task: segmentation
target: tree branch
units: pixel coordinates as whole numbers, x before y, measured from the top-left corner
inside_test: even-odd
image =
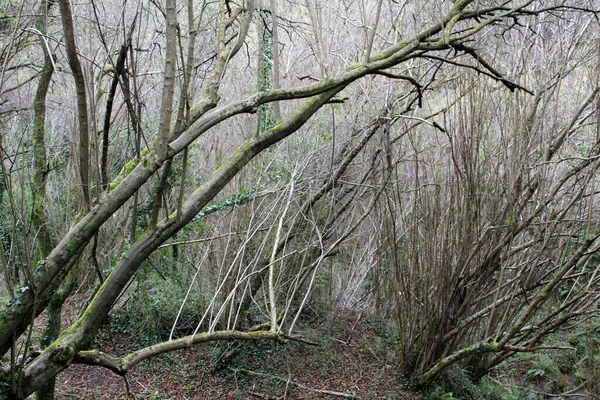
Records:
[[[234,340],[258,340],[271,339],[286,343],[287,339],[282,334],[274,333],[270,331],[255,331],[251,332],[235,331],[216,331],[212,332],[204,332],[152,345],[129,354],[123,357],[115,357],[98,350],[81,351],[74,356],[73,363],[82,364],[104,367],[122,376],[126,375],[134,366],[147,359],[161,354],[185,348],[188,348],[200,343],[215,341]]]

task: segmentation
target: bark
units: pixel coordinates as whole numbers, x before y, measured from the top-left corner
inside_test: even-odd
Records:
[[[175,0],[166,0],[166,52],[163,90],[161,100],[160,116],[157,146],[157,157],[159,161],[166,159],[173,104],[173,98],[175,77],[177,45],[177,13]]]
[[[441,360],[432,368],[418,378],[417,383],[420,386],[424,386],[430,382],[440,372],[447,367],[457,362],[458,361],[474,354],[481,354],[500,351],[503,347],[496,342],[480,342],[468,347],[460,350]]]
[[[150,219],[149,228],[151,230],[155,229],[159,217],[160,211],[162,204],[162,200],[165,194],[165,190],[167,186],[167,181],[170,175],[172,163],[172,158],[166,160],[162,169],[158,185],[157,186],[156,193]]]
[[[42,260],[53,250],[53,243],[48,222],[45,215],[46,191],[46,178],[49,171],[46,154],[45,132],[46,98],[54,70],[53,60],[44,37],[39,35],[40,46],[44,55],[44,61],[33,104],[34,112],[33,141],[33,168],[34,172],[32,192],[33,196],[31,216],[31,226],[35,232],[35,236],[41,258]],[[62,304],[67,296],[55,295],[47,311],[48,320],[43,338],[40,344],[45,347],[57,339],[60,331],[60,320]],[[53,3],[46,0],[41,0],[36,21],[36,27],[40,33],[47,34],[47,16]],[[36,394],[36,400],[52,400],[54,396],[55,379],[50,379]]]
[[[91,202],[89,188],[89,132],[87,110],[87,103],[85,83],[83,72],[77,53],[72,13],[69,0],[58,0],[62,23],[65,36],[65,45],[67,54],[68,62],[74,78],[76,88],[77,102],[77,117],[79,126],[78,130],[79,134],[79,171],[81,182],[82,203],[85,210],[89,210]]]
[[[380,16],[383,0],[379,0],[378,2],[375,21],[370,33],[369,34],[367,26],[367,36],[368,37],[366,46],[365,57],[365,62],[369,62],[372,49],[373,45],[376,35],[377,27],[379,23]]]
[[[321,68],[321,77],[325,78],[329,76],[329,67],[323,46],[321,23],[321,13],[320,8],[321,6],[318,1],[314,1],[314,5],[311,0],[305,0],[305,2],[310,19],[316,48],[316,59]]]
[[[46,178],[49,171],[46,154],[45,131],[46,105],[46,97],[54,70],[52,59],[53,55],[49,53],[47,45],[43,36],[39,36],[40,46],[44,55],[44,61],[33,104],[34,112],[33,139],[33,167],[34,173],[32,187],[33,198],[32,202],[31,223],[42,258],[46,257],[54,247],[49,228],[45,215],[44,207],[46,199]],[[42,0],[38,11],[39,15],[36,22],[37,28],[42,34],[46,34],[46,19],[52,3],[45,0]]]
[[[128,51],[131,44],[132,37],[136,23],[137,15],[130,28],[126,41],[120,48],[114,68],[112,81],[108,96],[103,126],[102,139],[102,150],[100,166],[100,172],[103,191],[105,190],[109,183],[108,153],[110,142],[109,136],[113,103],[120,77],[124,76],[125,71],[124,70]]]
[[[175,3],[170,5],[167,1],[167,59],[165,65],[165,85],[163,90],[169,95],[170,103],[166,105],[163,92],[163,102],[162,107],[168,107],[168,110],[161,108],[161,117],[159,131],[159,141],[164,134],[165,145],[168,138],[171,117],[174,82],[174,69],[176,61],[177,27]],[[184,83],[180,98],[180,104],[174,130],[176,135],[180,131],[183,124],[183,114],[187,97],[187,92],[193,60],[193,48],[197,31],[193,27],[193,4],[188,4],[188,23],[191,29],[188,50],[188,60],[186,69],[184,73]],[[168,159],[165,164],[158,184],[150,221],[150,229],[154,229],[158,220],[163,199],[167,185],[167,181],[171,173],[172,159]],[[167,78],[169,81],[167,86]]]
[[[157,145],[157,156],[159,161],[165,160],[167,153],[167,148],[169,136],[173,103],[177,49],[177,13],[175,0],[166,0],[166,21],[167,25],[166,34],[166,53],[164,79]],[[151,215],[149,230],[156,229],[156,224],[159,216],[167,179],[170,173],[172,160],[170,159],[165,163],[159,183]]]
[[[272,53],[273,62],[272,73],[273,89],[280,89],[280,71],[279,48],[278,16],[277,9],[277,0],[270,0],[271,15],[272,23],[272,48],[273,54]],[[275,124],[282,120],[279,102],[273,102],[273,117]]]
[[[61,327],[62,307],[64,303],[70,295],[74,287],[74,281],[69,279],[65,286],[56,292],[53,296],[47,308],[47,323],[41,343],[42,348],[46,348],[59,337]],[[55,377],[43,385],[36,393],[36,400],[50,400],[54,399],[55,383]]]
[[[286,341],[285,337],[281,334],[263,330],[246,332],[240,331],[218,331],[207,333],[200,333],[157,344],[141,349],[123,357],[114,357],[97,350],[83,351],[78,353],[74,359],[74,363],[101,366],[106,368],[120,375],[125,375],[134,367],[141,362],[152,357],[172,351],[191,347],[195,344],[213,341],[230,340],[259,340],[272,339],[280,341]]]
[[[259,20],[257,27],[257,34],[258,46],[256,72],[257,76],[256,83],[257,81],[256,90],[259,91],[264,91],[268,89],[265,85],[264,73],[265,57],[264,53],[265,51],[265,28],[263,23]],[[257,116],[256,135],[259,135],[263,130],[264,121],[266,118],[266,110],[264,105],[258,108]]]
[[[175,129],[176,133],[180,132],[183,125],[187,128],[189,126],[190,114],[190,104],[189,87],[191,79],[194,59],[194,53],[195,45],[198,29],[194,25],[195,20],[194,13],[194,7],[193,0],[188,0],[188,25],[190,30],[189,35],[187,54],[187,59],[184,65],[184,82],[180,98],[180,102]],[[188,152],[185,148],[182,162],[183,164],[178,198],[177,203],[177,215],[181,215],[181,210],[184,194],[187,174]],[[178,246],[173,246],[173,257],[177,260],[178,252]],[[204,1],[198,26],[202,20],[202,16],[207,5]]]

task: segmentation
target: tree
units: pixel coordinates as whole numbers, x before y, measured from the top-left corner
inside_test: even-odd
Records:
[[[570,137],[588,128],[598,91],[595,77],[582,99],[559,120],[556,112],[549,135],[534,138],[560,88],[572,79],[578,89],[589,59],[582,33],[591,34],[595,2],[574,1],[545,4],[534,1],[479,2],[460,0],[445,4],[402,5],[392,2],[317,4],[279,3],[276,8],[250,0],[236,7],[230,1],[186,3],[187,22],[174,0],[166,0],[165,7],[153,1],[121,7],[115,29],[108,28],[112,4],[91,4],[87,11],[97,26],[87,32],[76,20],[83,7],[71,11],[67,0],[59,3],[64,35],[55,29],[40,37],[65,44],[66,57],[74,78],[75,90],[63,77],[57,79],[65,93],[77,93],[78,159],[71,162],[80,178],[84,206],[76,216],[62,210],[65,230],[55,227],[55,246],[21,262],[10,247],[32,252],[29,228],[14,232],[1,258],[6,281],[14,280],[17,287],[0,317],[0,352],[12,355],[5,374],[14,385],[2,388],[1,398],[25,398],[74,362],[101,365],[123,375],[143,359],[205,341],[235,339],[288,339],[315,285],[315,277],[326,258],[344,257],[335,253],[348,242],[372,243],[360,257],[378,257],[379,268],[360,273],[374,284],[393,283],[391,288],[379,288],[374,294],[393,295],[395,306],[379,305],[381,311],[395,309],[405,343],[423,349],[405,364],[419,365],[418,383],[426,384],[448,364],[483,354],[498,355],[479,364],[483,372],[508,353],[533,350],[540,337],[596,305],[589,288],[597,277],[587,269],[600,233],[592,223],[597,140],[584,134],[585,150],[563,152]],[[222,266],[203,316],[190,335],[174,338],[120,358],[90,349],[101,326],[140,268],[189,225],[220,210],[243,206],[250,210],[245,236],[231,241],[237,248],[223,250]],[[123,237],[115,262],[105,256],[101,264],[112,271],[105,278],[97,264],[99,283],[78,318],[38,354],[19,344],[31,333],[33,319],[47,308],[70,274],[85,275],[87,260],[97,261],[98,247],[110,254],[114,237]],[[557,36],[549,26],[563,19],[580,18],[587,30],[572,29],[572,49],[555,75],[539,78],[505,55],[522,34],[521,52]],[[328,127],[321,140],[333,145],[329,156],[289,148],[292,161],[272,160],[279,168],[271,191],[247,190],[249,170],[283,142]],[[10,143],[2,140],[3,176],[13,212],[29,207],[25,192],[17,203],[12,179],[27,179],[12,167],[26,162],[28,150],[14,130]],[[486,125],[481,105],[498,99],[485,93],[499,88],[516,106],[511,137],[483,133],[504,127],[499,122]],[[266,329],[241,330],[243,316],[261,289],[268,296]],[[533,328],[527,326],[562,284],[574,281],[572,295]],[[249,73],[242,54],[281,48],[264,38],[278,38],[285,46],[268,58],[260,57],[258,72]],[[281,119],[246,131],[253,112],[264,118],[263,106],[277,102]],[[213,172],[191,170],[189,156],[201,158],[198,146],[217,162]],[[96,129],[96,102],[102,99],[104,81],[111,81],[103,129]],[[447,136],[447,149],[429,153],[421,148],[431,133]],[[246,77],[266,79],[266,61],[274,63],[273,84],[243,86]],[[134,131],[136,148],[129,151],[123,133],[107,136],[111,125]],[[32,68],[12,75],[15,83],[45,79]],[[3,110],[24,125],[28,112],[8,103]],[[492,159],[498,153],[514,162],[509,171],[502,162],[481,165],[481,158]],[[588,206],[587,221],[571,222],[575,208]],[[121,112],[111,118],[117,83],[121,90]],[[432,234],[430,242],[437,247],[423,255],[422,231]],[[20,57],[5,58],[2,75],[22,62]],[[127,246],[118,220],[128,218],[131,233]],[[484,186],[495,174],[500,179],[498,193]],[[430,274],[449,264],[447,281]],[[241,134],[227,142],[220,138],[237,126]],[[54,201],[69,204],[73,195],[59,192]],[[257,23],[262,37],[257,44],[249,34]],[[493,301],[475,288],[496,288]],[[548,263],[544,258],[550,244],[559,249]],[[65,181],[70,169],[62,165],[57,178]],[[518,268],[524,262],[543,266],[539,275],[533,267]],[[435,159],[450,159],[452,164],[433,167]],[[179,106],[173,119],[173,99],[179,90]],[[196,34],[201,31],[201,52],[196,55]],[[144,212],[138,203],[138,195],[148,199]],[[411,184],[403,190],[399,183],[404,175]],[[545,152],[529,154],[532,143]],[[164,70],[156,80],[150,67]],[[502,201],[486,203],[493,192]],[[7,271],[26,271],[23,279]],[[280,30],[270,29],[265,14]],[[337,126],[349,127],[341,138]],[[149,213],[149,223],[136,222]],[[108,43],[122,43],[121,52]],[[157,30],[162,38],[146,37]],[[560,175],[549,170],[560,164]],[[444,187],[431,193],[422,188]],[[358,24],[351,15],[360,10]],[[335,119],[346,112],[353,118]],[[510,144],[493,147],[495,140]],[[565,168],[563,156],[573,160]],[[91,146],[85,145],[91,128]],[[289,60],[283,69],[279,58]],[[2,90],[7,98],[13,88]],[[181,173],[173,166],[181,161]]]

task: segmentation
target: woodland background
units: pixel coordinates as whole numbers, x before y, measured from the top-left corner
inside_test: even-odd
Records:
[[[407,389],[430,390],[454,370],[477,382],[489,378],[507,389],[511,360],[530,360],[524,372],[534,381],[562,366],[569,381],[554,391],[586,388],[589,397],[598,394],[599,375],[596,365],[600,232],[597,175],[600,152],[600,26],[597,1],[486,0],[426,1],[377,0],[233,1],[163,0],[135,1],[1,0],[0,5],[0,263],[3,278],[0,320],[1,398],[53,398],[55,377],[74,363],[99,366],[125,377],[144,360],[205,342],[259,340],[306,343],[312,314],[331,327],[339,316],[367,316],[388,331],[386,351]],[[141,340],[117,355],[105,346],[105,336],[121,332]],[[540,368],[542,356],[557,361]],[[444,385],[435,396],[452,396]]]

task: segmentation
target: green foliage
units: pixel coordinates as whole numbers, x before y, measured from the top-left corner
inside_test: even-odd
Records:
[[[546,373],[545,374],[545,370],[537,368],[531,368],[533,369],[529,369],[526,373],[526,376],[530,379],[534,379],[544,377]]]
[[[231,366],[236,368],[262,364],[266,358],[274,356],[282,345],[274,341],[259,341],[255,342],[243,341],[233,345],[236,347],[228,346],[223,353],[222,350],[214,355],[219,355],[219,359],[215,360],[218,362],[217,368],[221,369],[229,366],[229,361],[231,361]],[[231,354],[235,354],[235,358],[231,357],[226,360],[223,357]],[[277,373],[277,368],[272,371]]]
[[[273,40],[271,32],[263,26],[261,27],[262,39],[262,54],[259,55],[258,70],[258,87],[259,91],[268,90],[271,86],[271,78],[273,62]],[[272,114],[267,105],[262,105],[258,107],[259,125],[258,131],[261,133],[271,128],[275,122]]]
[[[238,207],[244,204],[252,198],[254,194],[258,189],[254,188],[249,190],[243,190],[231,196],[219,203],[214,203],[206,206],[193,218],[191,222],[196,222],[215,212],[227,209]]]
[[[162,275],[153,270],[148,270],[140,275],[129,290],[122,304],[115,309],[111,316],[111,327],[114,331],[129,334],[135,333],[134,337],[138,345],[144,346],[168,338],[172,327],[178,314],[187,289],[184,283],[178,279],[182,274],[173,273]],[[201,314],[205,308],[205,297],[192,295],[185,304],[180,315],[175,332],[177,336],[189,334],[194,330]]]
[[[512,393],[512,397],[517,399],[528,398],[535,392],[553,393],[557,394],[571,391],[580,386],[590,377],[590,366],[587,361],[590,325],[581,325],[569,333],[557,332],[548,336],[540,346],[546,346],[550,348],[532,353],[520,353],[515,355],[504,365],[500,365],[499,371],[504,370],[508,375],[508,379],[503,380],[504,386]],[[594,334],[596,342],[599,336]],[[564,347],[572,347],[573,349],[564,349]]]
[[[576,333],[567,339],[570,344],[576,347],[579,358],[574,360],[573,368],[573,372],[578,381],[585,382],[596,377],[598,373],[596,363],[599,354],[600,342],[600,320],[595,318],[587,324],[579,327]]]
[[[585,337],[583,336],[583,332],[577,332],[567,338],[567,343],[572,346],[576,348],[578,353],[585,353],[586,349]]]
[[[153,208],[155,197],[150,195],[143,203],[139,204],[136,213],[136,222],[139,228],[141,233],[148,227],[151,213]]]
[[[429,395],[428,399],[443,400],[447,399],[476,400],[482,399],[491,400],[507,400],[511,398],[509,394],[498,384],[488,379],[482,379],[479,383],[474,383],[469,373],[456,365],[452,365],[442,373],[438,382],[439,386],[434,389]]]
[[[564,386],[564,380],[561,379],[562,376],[553,358],[547,353],[532,354],[531,362],[531,366],[525,373],[527,380],[534,382],[546,377],[552,377],[558,387]],[[561,385],[561,381],[562,380],[563,384]]]
[[[8,254],[10,251],[10,242],[11,244],[10,234],[5,227],[1,217],[0,215],[0,244],[5,254]]]
[[[21,271],[25,266],[25,246],[27,242],[24,235],[25,227],[21,218],[20,210],[16,210],[11,206],[3,206],[0,209],[0,240],[5,256],[10,255],[12,263]],[[14,207],[26,210],[31,210],[32,198],[30,190],[16,186],[12,188],[12,196],[17,203]],[[18,281],[15,277],[13,280]],[[22,204],[18,203],[22,200]]]
[[[485,376],[478,384],[479,391],[483,399],[513,400],[517,400],[515,396],[509,392],[499,383]]]
[[[373,330],[377,334],[390,340],[397,343],[399,339],[399,333],[396,326],[392,324],[388,321],[383,320],[374,318],[366,318],[365,320]]]
[[[429,400],[444,400],[455,399],[455,398],[451,392],[446,392],[440,388],[438,386],[428,397]]]
[[[575,373],[575,368],[577,361],[577,353],[573,351],[559,351],[554,358],[554,362],[558,370],[561,374],[565,374],[569,375]]]

